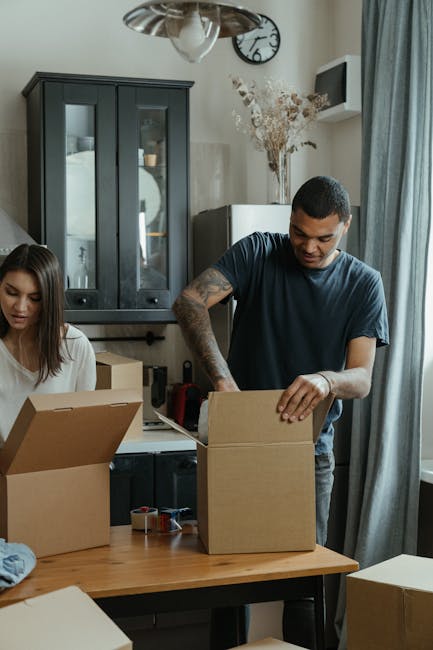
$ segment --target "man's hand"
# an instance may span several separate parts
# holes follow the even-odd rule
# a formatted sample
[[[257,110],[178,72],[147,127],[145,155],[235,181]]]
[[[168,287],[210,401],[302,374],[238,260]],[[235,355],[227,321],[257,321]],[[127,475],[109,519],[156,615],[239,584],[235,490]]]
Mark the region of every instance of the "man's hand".
[[[331,385],[323,375],[319,374],[299,375],[287,389],[283,392],[277,405],[277,409],[282,419],[291,422],[302,420],[306,418],[312,412],[319,402],[327,397],[331,391]]]

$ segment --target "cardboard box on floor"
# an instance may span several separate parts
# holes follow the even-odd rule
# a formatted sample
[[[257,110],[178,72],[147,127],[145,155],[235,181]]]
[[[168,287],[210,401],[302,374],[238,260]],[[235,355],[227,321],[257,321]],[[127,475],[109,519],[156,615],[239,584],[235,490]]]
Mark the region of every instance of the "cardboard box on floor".
[[[231,650],[239,650],[240,648],[258,650],[306,650],[305,648],[295,645],[291,644],[269,637],[265,638],[265,639],[246,644],[241,645],[236,648],[232,648]]]
[[[9,650],[60,650],[132,650],[133,646],[130,640],[96,604],[91,598],[77,587],[72,586],[14,604],[0,609],[0,647]]]
[[[213,392],[209,394],[208,417],[208,445],[197,440],[198,523],[200,536],[209,554],[310,550],[315,549],[315,487],[314,442],[318,436],[332,400],[324,400],[310,417],[303,421],[289,424],[281,419],[275,408],[281,394],[280,390]],[[160,418],[190,437],[191,433],[160,414]]]
[[[401,555],[350,575],[346,577],[347,597],[347,626],[348,650],[414,650],[431,650],[433,646],[433,627],[432,623],[433,601],[433,559],[406,555]]]
[[[56,394],[32,394],[26,400],[0,453],[0,536],[11,542],[24,542],[40,557],[108,544],[110,524],[109,464],[139,407],[141,395],[125,390],[103,390]]]
[[[109,352],[98,352],[96,355],[96,364],[97,378],[96,389],[130,389],[142,394],[143,388],[143,363],[139,360],[126,357]],[[137,438],[142,436],[143,428],[143,406],[141,403],[136,414],[124,436],[125,439]]]

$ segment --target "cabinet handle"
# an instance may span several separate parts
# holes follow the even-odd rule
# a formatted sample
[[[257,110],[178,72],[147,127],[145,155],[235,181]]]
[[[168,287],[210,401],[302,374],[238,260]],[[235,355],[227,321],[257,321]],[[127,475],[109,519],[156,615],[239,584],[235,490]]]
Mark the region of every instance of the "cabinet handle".
[[[159,300],[158,297],[150,297],[149,299],[148,297],[148,302],[152,304],[158,304]]]
[[[87,303],[87,298],[85,297],[81,297],[77,299],[77,303],[81,305],[86,305]]]

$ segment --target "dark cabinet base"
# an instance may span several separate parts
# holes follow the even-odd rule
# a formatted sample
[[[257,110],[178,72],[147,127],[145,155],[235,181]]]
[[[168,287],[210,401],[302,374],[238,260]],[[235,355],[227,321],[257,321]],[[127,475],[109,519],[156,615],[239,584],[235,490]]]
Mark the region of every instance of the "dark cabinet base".
[[[154,460],[155,482],[154,505],[159,508],[163,507],[182,508],[189,508],[191,512],[190,518],[197,518],[197,512],[196,504],[197,500],[197,487],[196,483],[197,455],[195,450],[188,452],[167,452],[155,455]]]
[[[115,456],[111,464],[110,479],[110,522],[112,526],[121,525],[126,525],[130,523],[130,510],[145,505],[153,505],[154,493],[154,459],[152,454],[124,454]]]
[[[176,508],[187,507],[191,509],[191,517],[196,519],[196,469],[197,459],[195,451],[130,454],[117,454],[111,463],[110,480],[110,517],[112,526],[130,524],[130,510],[144,505]],[[171,650],[175,648],[184,648],[190,650],[210,650],[210,626],[211,614],[209,610],[196,610],[185,612],[171,612],[154,614],[136,615],[134,611],[124,612],[118,617],[111,615],[114,621],[132,641],[134,650]]]
[[[210,650],[210,610],[198,610],[189,612],[175,612],[132,617],[113,618],[114,622],[119,626],[133,643],[134,650],[171,650],[175,648],[182,648],[190,650]]]
[[[196,451],[192,451],[131,454],[122,454],[116,455],[111,464],[110,479],[110,518],[112,526],[121,525],[126,525],[130,523],[130,510],[144,505],[158,507],[182,508],[186,507],[191,509],[191,518],[196,518],[196,503],[197,499],[196,476],[196,466],[197,462]]]

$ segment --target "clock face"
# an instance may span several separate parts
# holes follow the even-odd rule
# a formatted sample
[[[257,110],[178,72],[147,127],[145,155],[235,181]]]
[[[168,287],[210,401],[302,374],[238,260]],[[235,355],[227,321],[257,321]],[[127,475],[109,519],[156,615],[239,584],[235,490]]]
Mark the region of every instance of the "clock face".
[[[260,14],[261,19],[261,23],[259,27],[251,31],[233,38],[233,45],[236,52],[244,61],[253,64],[262,64],[272,59],[276,54],[280,46],[280,33],[275,23],[269,17]]]

